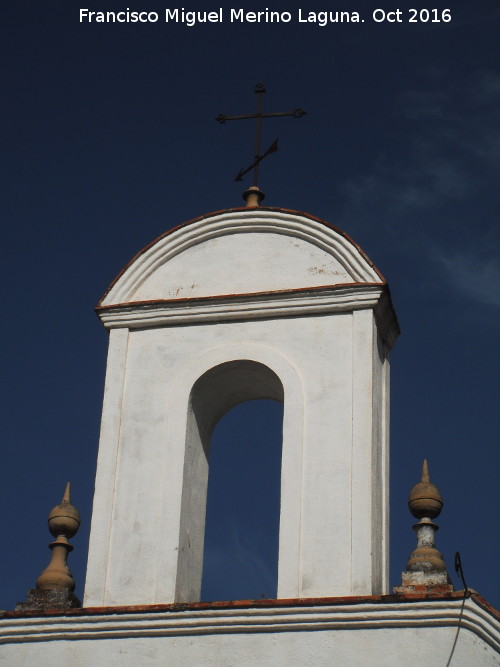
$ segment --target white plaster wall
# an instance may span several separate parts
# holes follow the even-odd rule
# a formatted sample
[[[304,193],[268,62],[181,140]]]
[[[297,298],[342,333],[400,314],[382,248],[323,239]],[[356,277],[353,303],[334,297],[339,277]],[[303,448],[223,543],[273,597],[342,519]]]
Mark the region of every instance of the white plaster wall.
[[[372,486],[382,481],[372,475],[373,404],[380,399],[374,396],[374,318],[371,310],[303,318],[287,318],[218,324],[113,332],[110,350],[110,378],[107,382],[85,596],[85,606],[170,602],[175,601],[187,411],[190,391],[197,378],[215,365],[236,359],[250,359],[268,366],[282,380],[285,398],[279,576],[278,597],[308,597],[374,593],[371,544],[384,544],[379,521],[375,523],[372,508]],[[382,482],[380,496],[387,492]]]
[[[74,667],[146,666],[191,667],[275,666],[356,667],[424,667],[447,664],[456,631],[450,628],[428,628],[424,630],[365,630],[354,633],[350,630],[331,632],[300,632],[235,635],[216,634],[209,637],[186,637],[83,640],[74,641],[66,640],[33,644],[0,646],[0,663],[9,667],[53,667],[58,664]],[[480,650],[473,638],[463,633],[454,654],[453,667],[498,667],[498,655],[487,645]]]
[[[135,290],[130,300],[138,301],[156,299],[160,296],[166,299],[235,293],[247,293],[271,290],[300,288],[306,286],[344,283],[352,281],[345,268],[332,255],[310,243],[298,238],[267,232],[263,243],[263,232],[243,232],[235,234],[209,239],[204,244],[196,244],[164,264]]]
[[[388,486],[390,469],[389,426],[390,397],[389,378],[390,369],[389,356],[389,351],[380,334],[374,325],[373,338],[373,395],[375,399],[372,404],[373,415],[372,424],[373,433],[372,438],[372,474],[374,479],[379,479],[381,484],[372,484],[372,525],[381,527],[372,531],[372,572],[374,593],[382,594],[389,590],[389,490]]]
[[[148,666],[189,667],[193,665],[223,667],[262,665],[266,666],[365,667],[426,667],[438,665],[458,667],[492,667],[498,665],[498,622],[468,600],[463,611],[459,599],[452,602],[417,603],[297,608],[190,611],[169,613],[120,614],[116,616],[65,617],[0,620],[0,665],[21,667],[52,667],[56,665],[68,665],[72,667]]]

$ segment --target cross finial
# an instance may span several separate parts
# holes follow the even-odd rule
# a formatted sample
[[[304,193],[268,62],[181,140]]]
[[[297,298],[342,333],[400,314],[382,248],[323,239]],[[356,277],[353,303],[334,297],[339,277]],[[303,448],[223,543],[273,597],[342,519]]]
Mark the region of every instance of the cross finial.
[[[256,84],[254,91],[257,96],[257,109],[255,114],[234,115],[230,116],[222,114],[216,117],[217,121],[222,124],[229,120],[256,119],[256,135],[254,160],[251,165],[244,169],[240,170],[235,178],[235,181],[242,181],[244,175],[253,170],[253,190],[258,189],[259,171],[259,164],[264,158],[278,150],[278,139],[275,139],[268,149],[262,154],[260,152],[260,147],[262,123],[263,118],[287,116],[295,118],[301,118],[307,113],[300,108],[287,112],[281,112],[263,113],[263,101],[262,97],[266,90],[264,83],[261,82]]]

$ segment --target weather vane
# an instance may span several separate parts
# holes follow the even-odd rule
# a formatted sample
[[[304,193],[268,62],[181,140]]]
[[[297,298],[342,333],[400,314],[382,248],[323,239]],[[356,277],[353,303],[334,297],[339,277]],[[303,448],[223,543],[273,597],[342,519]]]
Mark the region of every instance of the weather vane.
[[[289,116],[296,118],[301,118],[307,113],[300,108],[287,112],[282,112],[262,113],[263,102],[262,97],[266,90],[263,83],[258,83],[255,87],[254,91],[257,95],[257,110],[255,114],[237,115],[230,116],[223,114],[218,115],[215,120],[222,124],[229,120],[256,119],[256,135],[254,160],[251,165],[244,169],[241,169],[234,180],[241,181],[244,175],[253,170],[253,186],[258,187],[258,174],[260,162],[266,157],[272,153],[278,151],[278,139],[276,139],[264,153],[260,154],[261,127],[263,118]]]

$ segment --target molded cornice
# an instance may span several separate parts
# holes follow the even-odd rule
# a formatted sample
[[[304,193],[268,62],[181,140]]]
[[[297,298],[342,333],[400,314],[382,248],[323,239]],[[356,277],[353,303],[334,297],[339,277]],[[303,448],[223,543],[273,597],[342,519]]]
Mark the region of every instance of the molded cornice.
[[[402,600],[394,602],[394,596],[383,596],[370,602],[336,599],[300,600],[264,600],[258,605],[252,602],[157,606],[157,608],[129,608],[82,609],[58,615],[19,616],[16,612],[6,613],[0,621],[0,643],[31,642],[109,638],[158,637],[192,635],[313,631],[405,628],[458,627],[468,630],[498,651],[500,644],[499,620],[484,605],[472,598],[461,598],[454,595],[451,599]]]
[[[213,297],[113,304],[109,306],[101,306],[96,309],[101,320],[106,328],[126,327],[131,329],[138,328],[256,319],[298,316],[350,311],[368,308],[374,309],[380,331],[383,339],[390,349],[399,333],[399,326],[392,305],[387,285],[380,283],[324,286],[312,288],[241,295],[224,295]]]

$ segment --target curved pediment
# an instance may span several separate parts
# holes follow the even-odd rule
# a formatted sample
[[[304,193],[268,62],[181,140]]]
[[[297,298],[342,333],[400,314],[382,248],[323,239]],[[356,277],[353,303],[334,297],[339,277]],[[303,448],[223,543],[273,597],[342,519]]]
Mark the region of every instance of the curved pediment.
[[[385,280],[359,247],[345,234],[324,222],[301,213],[281,209],[259,208],[230,210],[196,219],[164,234],[138,254],[125,268],[113,283],[98,305],[104,307],[119,304],[303,289],[325,286],[356,284],[383,284]]]

